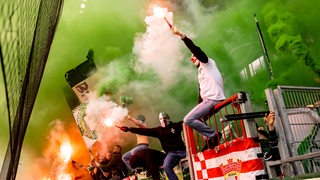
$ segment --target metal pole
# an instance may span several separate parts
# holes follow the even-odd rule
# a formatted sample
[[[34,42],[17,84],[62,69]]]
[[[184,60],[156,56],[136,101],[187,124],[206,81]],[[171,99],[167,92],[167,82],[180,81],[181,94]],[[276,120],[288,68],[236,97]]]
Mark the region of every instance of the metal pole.
[[[263,51],[265,60],[264,59],[269,75],[269,76],[272,81],[274,77],[273,76],[273,72],[271,64],[269,59],[267,50],[265,46],[264,40],[262,34],[259,24],[258,20],[257,19],[255,13],[254,16],[257,28],[260,41]]]

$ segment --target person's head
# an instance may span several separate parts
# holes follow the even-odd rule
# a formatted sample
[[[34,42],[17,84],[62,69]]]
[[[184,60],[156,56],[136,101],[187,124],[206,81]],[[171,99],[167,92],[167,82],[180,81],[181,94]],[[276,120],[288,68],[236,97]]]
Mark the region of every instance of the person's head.
[[[200,62],[194,55],[193,53],[190,58],[190,60],[197,68],[200,64]]]
[[[111,151],[107,151],[105,155],[105,158],[109,160],[111,159],[112,152]]]
[[[142,123],[146,122],[145,121],[145,116],[140,114],[141,115],[138,115],[136,119],[140,121]]]
[[[121,151],[121,146],[120,145],[116,145],[113,147],[113,151],[111,152],[116,153],[120,153]]]
[[[161,126],[164,127],[170,124],[171,122],[170,118],[168,114],[164,112],[160,112],[159,114],[159,118]]]

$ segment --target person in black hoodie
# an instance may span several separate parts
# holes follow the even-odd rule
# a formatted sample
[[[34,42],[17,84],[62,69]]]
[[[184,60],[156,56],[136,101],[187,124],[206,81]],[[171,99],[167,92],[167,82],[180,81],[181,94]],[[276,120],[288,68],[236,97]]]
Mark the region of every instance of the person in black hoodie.
[[[172,122],[168,114],[164,112],[159,113],[159,118],[161,126],[156,127],[152,128],[138,128],[122,126],[120,129],[126,132],[128,131],[137,134],[149,136],[153,137],[158,138],[163,149],[166,154],[163,165],[162,165],[164,170],[166,174],[170,180],[179,180],[173,169],[179,162],[182,159],[186,157],[186,148],[184,142],[183,142],[181,133],[183,129],[183,121],[176,122]]]

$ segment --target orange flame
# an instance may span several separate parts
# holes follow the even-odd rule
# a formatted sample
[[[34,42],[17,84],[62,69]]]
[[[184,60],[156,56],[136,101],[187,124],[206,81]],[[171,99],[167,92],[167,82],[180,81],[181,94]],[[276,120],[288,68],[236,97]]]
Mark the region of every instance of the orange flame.
[[[58,176],[58,180],[72,180],[72,176],[69,174],[61,174]]]
[[[68,142],[64,142],[60,147],[60,153],[61,153],[60,155],[64,162],[65,163],[66,163],[71,159],[72,147],[70,143]]]

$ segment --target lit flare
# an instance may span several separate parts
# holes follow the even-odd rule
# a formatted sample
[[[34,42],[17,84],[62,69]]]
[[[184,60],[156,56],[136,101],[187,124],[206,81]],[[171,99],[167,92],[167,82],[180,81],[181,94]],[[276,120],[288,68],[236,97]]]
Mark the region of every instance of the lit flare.
[[[70,143],[68,142],[64,142],[60,147],[60,155],[63,161],[66,163],[71,159],[72,147]]]
[[[114,126],[113,125],[113,120],[109,118],[105,118],[104,120],[103,118],[103,124],[108,127]]]
[[[161,18],[165,16],[165,9],[158,6],[154,6],[153,9],[153,13],[156,17]]]
[[[157,6],[154,6],[153,9],[153,13],[156,17],[160,18],[164,18],[164,19],[168,25],[170,29],[173,28],[172,24],[170,23],[166,17],[166,12],[167,14],[166,8],[162,8]]]

